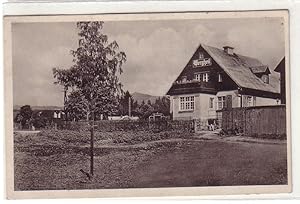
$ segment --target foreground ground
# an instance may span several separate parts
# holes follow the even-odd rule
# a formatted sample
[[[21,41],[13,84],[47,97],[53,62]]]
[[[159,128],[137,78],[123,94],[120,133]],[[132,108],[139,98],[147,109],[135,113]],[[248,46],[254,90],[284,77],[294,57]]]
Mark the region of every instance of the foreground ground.
[[[172,132],[155,134],[143,132],[139,133],[100,133],[96,135],[95,154],[95,174],[93,179],[89,180],[80,170],[89,171],[89,162],[88,133],[62,132],[49,131],[36,134],[15,134],[14,160],[15,170],[15,190],[35,190],[68,189],[126,188],[145,187],[170,187],[203,186],[238,185],[273,185],[287,183],[286,143],[262,144],[264,143],[234,142],[223,140],[203,140],[190,133],[186,135],[176,132]]]

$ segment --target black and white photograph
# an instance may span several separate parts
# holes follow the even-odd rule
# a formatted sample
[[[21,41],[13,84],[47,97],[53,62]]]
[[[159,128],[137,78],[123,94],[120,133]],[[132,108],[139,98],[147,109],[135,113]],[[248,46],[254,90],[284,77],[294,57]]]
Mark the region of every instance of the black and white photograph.
[[[289,121],[289,69],[288,12],[279,11],[183,13],[118,14],[65,17],[61,16],[5,17],[6,33],[10,39],[4,44],[10,46],[5,69],[10,76],[6,86],[11,88],[8,99],[10,120],[6,121],[11,130],[6,136],[8,153],[8,181],[13,192],[45,192],[73,190],[78,193],[82,190],[125,189],[154,189],[163,190],[174,188],[199,190],[213,187],[215,195],[224,187],[232,194],[238,194],[242,188],[244,193],[257,193],[268,192],[268,186],[276,192],[289,192],[291,188]]]

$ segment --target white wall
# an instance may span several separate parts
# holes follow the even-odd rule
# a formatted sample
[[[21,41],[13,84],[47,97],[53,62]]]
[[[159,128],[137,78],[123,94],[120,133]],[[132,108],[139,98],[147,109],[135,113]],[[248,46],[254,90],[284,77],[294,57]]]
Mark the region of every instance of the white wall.
[[[200,116],[198,118],[202,119],[215,118],[216,116],[216,100],[216,96],[211,94],[200,94],[200,108]],[[213,108],[209,108],[209,104],[210,98],[214,98],[214,101]]]
[[[232,97],[232,107],[234,108],[241,107],[241,96],[237,94],[237,90],[232,90],[234,91],[222,91],[217,93],[217,95],[200,93],[196,94],[186,94],[175,96],[171,96],[170,99],[171,99],[170,106],[170,110],[173,114],[173,119],[176,120],[180,120],[201,119],[208,119],[215,118],[217,117],[216,110],[218,110],[218,97],[223,96],[231,95]],[[183,96],[193,96],[195,97],[194,102],[195,100],[195,107],[193,111],[181,111],[179,110],[180,102],[180,97]],[[280,104],[280,101],[275,100],[277,99],[272,99],[260,97],[256,97],[256,99],[255,106],[259,106],[274,105]],[[209,106],[210,98],[214,98],[214,101],[213,108],[209,108]],[[244,94],[243,97],[243,101],[245,97],[245,95]],[[253,98],[252,101],[253,103]]]
[[[274,105],[278,105],[280,104],[280,100],[267,98],[260,97],[256,97],[256,106],[261,106]]]
[[[232,108],[241,107],[241,96],[237,94],[237,90],[233,90],[235,91],[225,91],[219,92],[217,93],[217,97],[220,96],[232,95]],[[255,96],[256,99],[255,106],[263,106],[272,105],[276,105],[280,104],[280,100],[268,98],[260,97]],[[245,96],[248,96],[246,95],[241,95],[243,96],[243,100],[245,100]],[[252,97],[252,101],[253,103],[253,99]]]
[[[208,94],[204,94],[200,93],[202,94],[187,94],[175,96],[172,97],[172,105],[173,119],[176,120],[184,120],[195,119],[204,118],[202,119],[210,118],[210,116],[215,116],[215,110],[211,109],[209,109],[209,98],[211,97],[215,97],[215,95]],[[182,97],[183,96],[194,96],[195,98],[194,97],[195,106],[193,111],[181,111],[179,110],[180,102],[180,97]]]
[[[173,119],[176,120],[184,120],[195,119],[197,115],[201,114],[200,113],[199,98],[199,94],[185,94],[181,95],[173,96],[173,106],[172,104],[173,108]],[[181,111],[179,110],[180,104],[180,97],[182,97],[183,96],[194,96],[194,104],[195,102],[194,110],[192,111]]]
[[[216,101],[216,111],[217,109],[217,97],[231,95],[232,97],[232,106],[233,108],[240,107],[240,98],[238,94],[236,93],[238,93],[237,90],[234,90],[230,91],[221,91],[217,93],[215,103]]]

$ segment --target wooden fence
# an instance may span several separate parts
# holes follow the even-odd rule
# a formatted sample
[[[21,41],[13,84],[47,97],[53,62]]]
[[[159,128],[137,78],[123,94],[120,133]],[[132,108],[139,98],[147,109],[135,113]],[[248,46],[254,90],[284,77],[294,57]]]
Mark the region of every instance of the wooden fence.
[[[234,108],[226,110],[222,110],[221,115],[222,113],[222,128],[225,132],[230,133],[234,132],[235,133],[242,133],[249,136],[271,138],[281,138],[286,137],[286,109],[285,105],[279,105],[277,106],[264,106],[254,107],[238,108]]]

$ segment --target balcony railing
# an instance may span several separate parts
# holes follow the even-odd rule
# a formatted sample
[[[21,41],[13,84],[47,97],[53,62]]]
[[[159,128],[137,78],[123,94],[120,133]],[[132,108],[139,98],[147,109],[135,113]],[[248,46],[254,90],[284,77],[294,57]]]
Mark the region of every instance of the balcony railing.
[[[179,81],[177,81],[173,82],[174,85],[179,84],[190,84],[194,83],[199,84],[202,82],[194,79],[193,80]],[[205,83],[207,83],[206,81]]]

